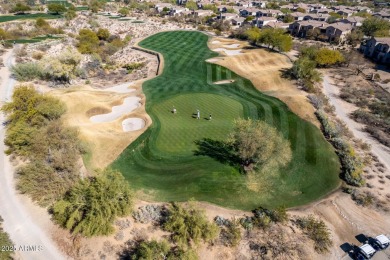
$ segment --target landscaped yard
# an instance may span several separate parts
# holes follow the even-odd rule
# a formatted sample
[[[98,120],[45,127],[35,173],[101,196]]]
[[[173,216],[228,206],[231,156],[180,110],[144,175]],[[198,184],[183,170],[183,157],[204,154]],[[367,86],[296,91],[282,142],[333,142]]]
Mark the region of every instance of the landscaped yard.
[[[183,201],[193,198],[200,201],[206,201],[228,207],[248,210],[260,206],[272,207],[280,205],[290,207],[304,204],[319,198],[338,186],[339,161],[330,144],[324,139],[320,130],[310,123],[301,119],[290,111],[286,105],[277,99],[264,95],[255,89],[250,81],[221,66],[205,62],[205,60],[218,55],[207,48],[208,37],[200,32],[175,31],[156,34],[142,41],[139,46],[159,52],[164,56],[164,69],[163,74],[143,84],[143,90],[146,96],[146,109],[153,121],[152,126],[128,147],[111,166],[121,171],[135,189],[144,195],[140,198],[161,201]],[[292,162],[277,176],[264,176],[258,191],[249,190],[245,176],[239,173],[238,169],[207,156],[196,156],[197,146],[194,142],[206,138],[224,141],[232,128],[233,120],[240,117],[264,120],[278,128],[291,143],[293,154]],[[213,84],[213,82],[228,79],[235,82],[225,84]],[[196,109],[200,110],[200,120],[195,117]],[[174,106],[177,111],[176,115],[171,112]],[[212,120],[207,119],[212,113]]]

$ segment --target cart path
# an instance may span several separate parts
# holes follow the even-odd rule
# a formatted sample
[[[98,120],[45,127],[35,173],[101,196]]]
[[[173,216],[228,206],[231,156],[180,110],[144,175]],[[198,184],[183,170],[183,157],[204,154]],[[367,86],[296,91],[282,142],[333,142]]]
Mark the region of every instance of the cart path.
[[[15,189],[14,175],[14,169],[11,164],[8,156],[4,154],[5,148],[4,142],[5,132],[5,126],[2,124],[0,126],[0,188],[0,214],[4,220],[3,225],[4,230],[8,233],[11,239],[16,247],[15,258],[18,259],[38,260],[43,259],[54,259],[58,260],[66,258],[57,247],[50,236],[47,223],[51,219],[44,209],[34,205],[28,198],[17,193]],[[13,49],[4,53],[3,58],[5,66],[0,69],[0,75],[1,79],[0,88],[0,98],[1,104],[10,101],[16,81],[10,77],[10,68],[14,62]],[[1,123],[4,122],[5,118],[2,112],[0,116]],[[29,246],[31,248],[21,248]]]
[[[353,107],[353,105],[348,103],[340,98],[339,97],[339,88],[333,84],[332,79],[328,75],[324,74],[323,83],[323,91],[325,95],[329,98],[329,101],[335,108],[336,115],[343,121],[347,124],[348,128],[351,130],[355,137],[363,140],[367,143],[371,145],[371,153],[378,157],[379,161],[384,164],[388,171],[390,169],[390,149],[381,144],[376,140],[370,136],[371,135],[363,130],[364,125],[356,122],[348,116],[351,111],[345,107],[349,106]]]

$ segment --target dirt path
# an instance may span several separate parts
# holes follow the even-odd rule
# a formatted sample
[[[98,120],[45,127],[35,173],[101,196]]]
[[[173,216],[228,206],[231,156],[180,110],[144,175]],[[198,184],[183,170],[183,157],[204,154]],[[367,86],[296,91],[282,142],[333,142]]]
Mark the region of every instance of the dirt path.
[[[4,220],[3,226],[5,231],[9,234],[16,248],[15,257],[17,259],[65,259],[64,255],[59,251],[51,239],[49,231],[50,218],[45,210],[35,205],[24,196],[17,194],[13,175],[14,171],[8,156],[4,154],[5,146],[4,144],[5,130],[3,123],[0,127],[0,169],[2,169],[0,176],[0,214]],[[1,80],[0,91],[0,101],[2,103],[11,99],[12,94],[15,83],[15,80],[11,79],[9,69],[13,62],[13,51],[8,51],[3,56],[5,67],[1,68],[0,73]],[[3,114],[0,114],[0,121],[4,122],[5,119]]]
[[[388,170],[390,170],[390,149],[384,146],[374,139],[367,133],[363,131],[364,125],[360,124],[349,118],[349,113],[350,113],[357,108],[353,105],[348,103],[339,98],[339,88],[333,84],[333,82],[329,75],[324,74],[323,89],[324,94],[328,97],[330,102],[335,108],[336,113],[340,119],[346,123],[349,128],[353,133],[355,137],[363,140],[371,145],[371,149],[373,154],[377,156],[381,163],[385,165]]]

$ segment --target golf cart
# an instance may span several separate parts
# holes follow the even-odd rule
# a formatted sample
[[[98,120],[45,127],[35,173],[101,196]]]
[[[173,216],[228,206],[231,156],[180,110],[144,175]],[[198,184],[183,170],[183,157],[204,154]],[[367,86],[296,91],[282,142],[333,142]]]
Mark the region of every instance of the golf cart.
[[[356,257],[355,259],[363,260],[372,258],[376,252],[376,250],[369,244],[365,244],[359,247],[355,247],[354,253]]]
[[[376,237],[371,239],[370,243],[375,249],[380,250],[386,249],[390,244],[390,242],[389,238],[382,234]]]

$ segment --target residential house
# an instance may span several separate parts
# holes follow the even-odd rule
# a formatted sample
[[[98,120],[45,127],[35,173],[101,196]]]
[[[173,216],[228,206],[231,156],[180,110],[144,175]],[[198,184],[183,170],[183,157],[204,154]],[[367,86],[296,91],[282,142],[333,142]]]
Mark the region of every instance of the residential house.
[[[255,8],[244,8],[246,9],[241,9],[240,12],[240,16],[245,17],[252,16],[256,16],[257,14],[258,11],[259,13],[259,9]]]
[[[385,9],[383,10],[382,10],[378,12],[373,13],[372,15],[376,17],[385,18],[383,19],[388,19],[390,18],[390,14],[389,10]]]
[[[184,7],[176,6],[172,8],[171,7],[170,14],[170,15],[177,16],[184,15],[188,13],[189,11],[189,9]]]
[[[266,8],[266,6],[267,2],[265,1],[252,1],[252,6],[260,8]]]
[[[237,6],[240,6],[244,8],[248,8],[253,6],[251,1],[247,1],[242,0],[238,1],[236,3]]]
[[[213,11],[209,10],[195,10],[193,13],[195,16],[200,17],[212,16],[214,13]]]
[[[263,16],[265,17],[259,17],[254,20],[253,19],[253,24],[259,28],[263,28],[266,25],[271,22],[277,22],[277,18],[273,17],[269,17]]]
[[[276,21],[278,22],[270,22],[263,26],[263,28],[275,28],[275,29],[277,28],[288,29],[290,24],[281,22]]]
[[[280,10],[266,9],[264,10],[259,10],[256,15],[258,17],[276,17],[284,15]]]
[[[303,20],[308,20],[323,21],[327,21],[327,19],[331,16],[328,14],[316,14],[313,13],[305,15]]]
[[[291,13],[290,14],[294,19],[296,21],[300,21],[304,20],[304,18],[306,14],[304,13],[296,12]]]
[[[326,8],[322,8],[320,9],[314,9],[310,11],[310,13],[325,14],[329,14],[330,12],[334,12],[332,11],[334,10]]]
[[[168,3],[157,3],[155,6],[156,11],[159,13],[165,10],[172,10],[170,9],[174,6],[172,4]]]
[[[353,15],[353,14],[357,12],[347,9],[341,9],[337,11],[337,15],[338,14],[344,17],[348,17]]]
[[[344,19],[340,20],[340,22],[350,24],[354,27],[360,27],[365,19],[365,18],[357,16],[351,16],[353,17],[348,17]]]
[[[241,17],[237,17],[239,18],[233,18],[231,21],[233,26],[242,26],[244,24],[245,20],[245,18]]]
[[[390,65],[390,37],[372,37],[372,38],[362,43],[360,47],[360,51],[363,52],[364,56],[368,57],[380,63],[384,63],[385,64]]]
[[[236,14],[232,13],[220,13],[217,17],[218,19],[227,20],[231,20],[235,18],[236,18],[240,17]]]
[[[315,29],[317,30],[319,34],[326,36],[326,30],[329,25],[325,22],[321,22],[312,20],[308,20],[306,21],[297,21],[289,25],[288,31],[294,36],[301,38],[305,38],[309,36]]]
[[[345,23],[332,23],[334,24],[330,24],[326,29],[326,35],[328,38],[327,40],[331,42],[333,42],[344,43],[346,40],[346,36],[352,32],[353,27],[351,24]]]

